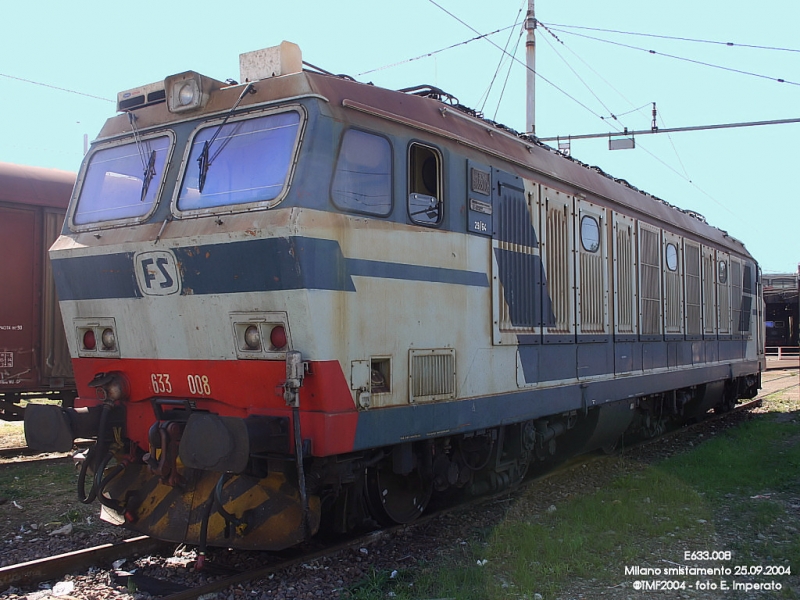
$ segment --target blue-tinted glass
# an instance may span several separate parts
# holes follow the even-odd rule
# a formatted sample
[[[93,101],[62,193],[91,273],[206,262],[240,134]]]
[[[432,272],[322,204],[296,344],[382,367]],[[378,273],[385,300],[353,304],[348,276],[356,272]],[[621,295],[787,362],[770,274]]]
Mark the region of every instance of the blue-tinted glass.
[[[79,199],[73,220],[78,225],[129,218],[140,217],[148,213],[156,200],[156,196],[159,190],[170,145],[170,139],[167,135],[143,140],[141,146],[131,143],[111,147],[97,151],[91,157],[84,177]],[[145,172],[154,152],[152,178],[145,187]],[[142,198],[144,188],[147,192]]]
[[[348,130],[345,134],[337,163],[331,192],[334,203],[342,209],[384,216],[390,214],[392,206],[391,185],[392,181],[391,160],[391,147],[388,141],[384,138],[356,130]]]
[[[225,124],[209,149],[209,163],[202,191],[199,184],[200,170],[198,161],[206,141],[210,141],[217,130],[216,126],[207,127],[199,132],[194,138],[178,201],[178,208],[185,211],[220,206],[273,200],[282,192],[290,169],[300,120],[299,113],[292,111]]]

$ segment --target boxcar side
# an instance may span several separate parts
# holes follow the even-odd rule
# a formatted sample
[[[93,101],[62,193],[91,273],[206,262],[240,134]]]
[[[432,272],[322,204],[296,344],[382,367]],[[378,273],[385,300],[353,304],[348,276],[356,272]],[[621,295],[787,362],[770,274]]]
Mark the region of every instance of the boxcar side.
[[[0,163],[0,419],[17,420],[22,418],[21,402],[27,397],[50,397],[70,406],[75,395],[74,379],[47,251],[52,242],[58,237],[75,180],[75,173],[51,169]]]

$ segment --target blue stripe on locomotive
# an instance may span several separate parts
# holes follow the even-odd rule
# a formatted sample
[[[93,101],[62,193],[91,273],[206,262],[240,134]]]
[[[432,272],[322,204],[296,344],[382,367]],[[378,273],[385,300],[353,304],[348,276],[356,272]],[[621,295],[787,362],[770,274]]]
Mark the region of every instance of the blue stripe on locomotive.
[[[358,450],[451,434],[462,433],[539,418],[570,411],[584,412],[593,407],[615,402],[631,402],[637,397],[739,376],[757,369],[757,361],[670,371],[597,381],[513,392],[453,402],[410,405],[360,412],[353,450]]]
[[[193,295],[275,291],[301,289],[334,290],[352,292],[356,290],[353,278],[359,276],[429,282],[488,288],[489,280],[487,273],[344,257],[337,241],[298,236],[294,237],[255,240],[172,249],[181,268],[184,295]],[[61,300],[77,300],[142,297],[136,279],[133,252],[108,255],[83,257],[58,258],[52,261]]]

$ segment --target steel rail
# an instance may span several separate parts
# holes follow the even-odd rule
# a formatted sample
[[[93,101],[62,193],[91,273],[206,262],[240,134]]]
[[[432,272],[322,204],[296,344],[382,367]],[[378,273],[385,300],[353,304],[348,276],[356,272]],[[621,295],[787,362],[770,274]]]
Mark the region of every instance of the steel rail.
[[[118,559],[136,557],[157,552],[175,546],[147,536],[134,537],[119,543],[111,543],[8,566],[0,568],[0,590],[4,590],[10,586],[26,586],[45,581],[58,579],[69,573],[82,570],[105,563],[111,564]]]

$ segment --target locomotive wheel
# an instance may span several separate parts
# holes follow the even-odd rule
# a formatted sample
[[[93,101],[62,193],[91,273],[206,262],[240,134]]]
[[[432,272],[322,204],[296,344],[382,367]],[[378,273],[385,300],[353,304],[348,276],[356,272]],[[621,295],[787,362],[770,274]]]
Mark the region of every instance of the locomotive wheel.
[[[416,469],[407,475],[402,475],[394,473],[390,464],[367,468],[365,475],[365,491],[367,502],[370,512],[377,521],[384,525],[408,523],[413,521],[420,516],[427,506],[432,494],[432,481],[427,481]]]

